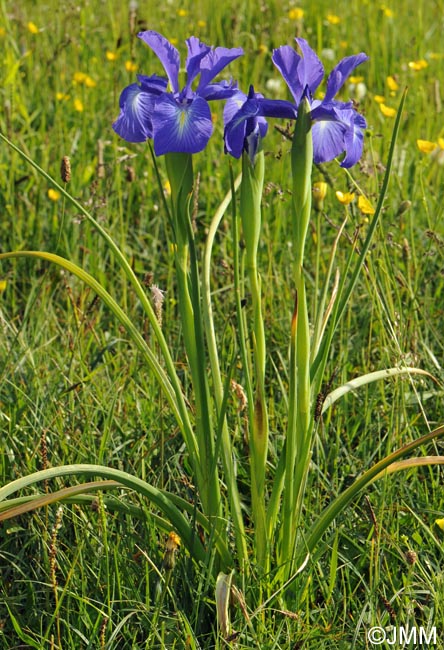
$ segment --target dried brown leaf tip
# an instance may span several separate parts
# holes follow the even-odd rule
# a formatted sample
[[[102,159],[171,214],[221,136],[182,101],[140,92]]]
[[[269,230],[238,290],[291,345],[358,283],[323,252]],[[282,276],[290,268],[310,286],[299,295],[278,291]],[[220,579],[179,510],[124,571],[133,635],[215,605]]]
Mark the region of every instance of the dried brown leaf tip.
[[[67,155],[62,158],[61,167],[61,176],[62,180],[64,183],[68,183],[71,179],[71,166],[70,159]]]

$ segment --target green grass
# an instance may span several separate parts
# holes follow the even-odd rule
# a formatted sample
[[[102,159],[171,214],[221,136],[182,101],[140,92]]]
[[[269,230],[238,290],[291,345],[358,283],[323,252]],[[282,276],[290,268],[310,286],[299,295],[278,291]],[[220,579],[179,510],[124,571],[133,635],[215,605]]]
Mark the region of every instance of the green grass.
[[[243,89],[251,82],[265,94],[268,80],[277,78],[270,59],[272,49],[302,34],[330,67],[343,56],[365,50],[371,60],[360,69],[368,94],[359,101],[369,125],[362,162],[347,175],[334,162],[324,166],[330,182],[324,213],[312,214],[305,274],[314,310],[330,250],[345,213],[333,192],[351,190],[354,181],[376,205],[394,121],[383,115],[373,95],[384,95],[387,105],[396,109],[405,85],[408,93],[383,215],[363,273],[335,337],[324,379],[333,389],[366,372],[405,364],[426,369],[442,383],[400,378],[372,384],[342,398],[319,421],[304,511],[307,525],[364,470],[396,448],[443,423],[444,299],[443,164],[417,150],[416,139],[442,139],[443,2],[391,2],[392,18],[378,2],[305,2],[303,22],[289,19],[289,2],[199,2],[140,4],[135,31],[149,27],[176,39],[183,54],[184,39],[194,33],[210,44],[244,47],[246,55],[229,68]],[[187,456],[177,424],[144,360],[101,300],[78,279],[43,261],[20,259],[1,262],[0,279],[8,283],[0,295],[0,474],[2,485],[46,467],[87,462],[122,469],[193,503],[196,497]],[[141,282],[148,273],[165,293],[163,329],[187,397],[192,401],[177,309],[170,234],[148,147],[124,143],[111,131],[121,89],[135,79],[124,63],[133,58],[142,73],[162,72],[146,47],[130,36],[128,6],[119,2],[1,2],[0,39],[4,63],[0,71],[0,130],[57,180],[62,156],[70,156],[73,172],[68,189],[101,223],[125,252]],[[127,490],[116,489],[65,503],[56,538],[57,504],[4,521],[0,533],[0,646],[50,648],[221,648],[227,645],[217,634],[212,566],[197,566],[182,549],[161,607],[155,602],[166,534],[152,516],[158,513],[148,502]],[[439,465],[397,473],[372,485],[332,525],[307,567],[292,584],[284,606],[278,598],[258,611],[259,575],[237,573],[234,578],[252,618],[250,627],[238,603],[230,612],[240,648],[363,648],[371,625],[401,625],[436,625],[439,647],[444,648],[444,575],[442,569],[443,532],[434,523],[444,514],[443,475]],[[0,147],[0,252],[20,249],[53,251],[78,263],[102,283],[151,342],[152,334],[136,299],[101,238],[70,205],[48,199],[49,184],[4,143]],[[289,325],[294,300],[289,216],[291,212],[290,143],[271,127],[265,143],[267,184],[263,202],[264,227],[259,256],[268,349],[267,384],[270,425],[270,475],[277,460],[285,431]],[[229,372],[234,342],[233,244],[228,214],[217,234],[212,277],[222,373]],[[222,155],[222,115],[219,107],[215,133],[206,152],[194,157],[201,175],[197,239],[202,244],[212,217],[229,186],[229,160]],[[248,528],[249,462],[244,420],[233,395],[228,404],[230,434],[237,443],[237,473]],[[343,273],[355,231],[363,243],[368,222],[354,205],[336,259]],[[74,478],[51,480],[48,491],[75,484]],[[93,87],[73,81],[80,71],[96,81]],[[414,72],[408,63],[425,58],[429,65]],[[392,95],[385,81],[392,74],[400,88]],[[420,454],[442,453],[442,441]],[[233,378],[242,385],[242,369],[236,364]],[[98,173],[99,148],[103,147],[103,175]],[[342,19],[336,26],[327,21],[330,12]],[[405,556],[411,550],[418,556],[412,565]],[[82,100],[83,111],[75,110],[74,99]],[[328,48],[335,52],[331,64],[325,56]],[[116,61],[107,60],[106,51],[118,54]],[[50,569],[54,552],[58,568]]]

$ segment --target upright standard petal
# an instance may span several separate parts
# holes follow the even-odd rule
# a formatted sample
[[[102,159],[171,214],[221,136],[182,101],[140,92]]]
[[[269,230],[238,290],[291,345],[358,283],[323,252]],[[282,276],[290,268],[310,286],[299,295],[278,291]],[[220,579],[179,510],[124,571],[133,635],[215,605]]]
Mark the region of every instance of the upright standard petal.
[[[230,48],[218,47],[209,52],[201,61],[201,75],[196,93],[202,95],[205,88],[230,62],[243,55],[243,48]]]
[[[324,68],[322,63],[317,55],[303,38],[295,38],[296,42],[301,50],[303,57],[297,71],[300,85],[304,88],[308,87],[312,96],[322,81],[324,76]]]
[[[187,78],[187,82],[186,86],[187,88],[191,87],[191,83],[200,72],[200,65],[203,58],[211,51],[211,47],[206,45],[196,37],[192,36],[186,42],[188,50],[188,54],[186,62]]]
[[[348,77],[355,68],[369,58],[366,54],[360,52],[360,54],[347,57],[341,60],[337,66],[332,70],[328,77],[327,82],[326,94],[323,101],[327,102],[331,101],[343,85]]]
[[[138,37],[148,45],[158,57],[162,64],[170,82],[173,92],[179,92],[178,76],[180,67],[180,55],[176,48],[164,37],[160,34],[154,31],[149,30],[138,33]]]
[[[210,109],[206,100],[200,97],[196,97],[189,103],[179,104],[169,94],[164,94],[156,100],[152,117],[154,149],[157,156],[169,153],[196,153],[204,149],[213,131]]]
[[[119,116],[112,126],[116,133],[125,140],[129,142],[142,142],[152,137],[152,115],[154,104],[155,96],[147,92],[144,92],[138,84],[132,84],[122,91],[119,102],[121,111]]]
[[[272,56],[272,60],[284,79],[295,101],[296,105],[299,105],[304,89],[300,84],[297,70],[300,62],[301,58],[292,47],[285,45],[274,50]]]

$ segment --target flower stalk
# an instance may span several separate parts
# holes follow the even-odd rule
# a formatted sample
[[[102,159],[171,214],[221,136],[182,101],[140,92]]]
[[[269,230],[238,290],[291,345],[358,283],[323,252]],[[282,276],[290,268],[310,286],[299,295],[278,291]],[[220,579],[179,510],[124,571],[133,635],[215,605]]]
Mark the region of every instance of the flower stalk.
[[[257,264],[258,249],[261,230],[261,202],[264,178],[264,153],[260,150],[251,161],[249,154],[244,151],[242,158],[242,180],[240,190],[240,209],[245,249],[245,267],[251,294],[253,317],[252,341],[255,383],[253,404],[249,403],[251,429],[249,442],[250,448],[252,514],[255,527],[255,536],[256,558],[259,566],[266,570],[269,557],[267,529],[265,514],[265,501],[266,491],[265,486],[269,431],[265,384],[266,360],[266,345],[264,323],[262,309],[261,280]]]
[[[311,451],[311,431],[312,427],[310,385],[310,336],[303,264],[306,239],[311,211],[311,176],[313,157],[313,142],[311,129],[310,106],[308,100],[303,100],[300,105],[296,123],[291,155],[293,183],[292,204],[294,262],[294,273],[296,297],[290,336],[290,360],[289,413],[285,452],[285,487],[283,503],[283,520],[281,546],[281,563],[287,579],[292,569],[292,561],[300,519],[303,498]]]
[[[196,417],[196,434],[199,451],[200,467],[203,479],[199,491],[205,513],[211,518],[220,516],[221,501],[216,459],[207,374],[204,335],[200,313],[200,291],[193,231],[189,210],[194,180],[191,154],[181,153],[168,153],[165,158],[168,177],[171,187],[173,229],[174,233],[174,248],[178,301],[184,343],[189,365],[195,401]]]

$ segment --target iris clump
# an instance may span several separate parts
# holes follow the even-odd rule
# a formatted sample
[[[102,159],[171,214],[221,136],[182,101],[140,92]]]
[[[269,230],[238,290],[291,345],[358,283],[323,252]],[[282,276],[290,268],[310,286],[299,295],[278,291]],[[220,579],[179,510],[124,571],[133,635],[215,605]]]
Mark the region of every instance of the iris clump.
[[[159,156],[168,153],[196,153],[204,149],[213,131],[209,101],[229,98],[237,89],[236,83],[229,81],[213,82],[214,78],[232,61],[243,54],[242,48],[210,47],[193,36],[187,39],[186,84],[181,90],[179,84],[180,56],[178,51],[165,37],[154,31],[143,31],[137,36],[148,45],[160,60],[166,73],[166,77],[156,75],[146,76],[141,74],[137,75],[139,83],[132,84],[124,89],[120,97],[120,115],[113,125],[114,130],[124,139],[130,142],[142,142],[148,139],[153,139],[155,154]],[[193,90],[193,82],[200,75],[197,85]]]
[[[269,100],[251,92],[242,103],[240,91],[230,99],[231,103],[238,101],[240,105],[237,112],[226,109],[227,118],[225,124],[225,149],[234,156],[239,158],[243,149],[247,147],[248,137],[255,132],[261,135],[267,131],[263,120],[268,117],[296,119],[301,102],[306,98],[310,105],[310,118],[312,122],[313,146],[313,158],[315,163],[327,162],[345,153],[341,167],[352,167],[362,155],[363,137],[366,126],[366,119],[357,112],[351,101],[345,102],[334,99],[347,79],[356,67],[368,59],[367,55],[363,53],[347,57],[341,60],[328,76],[326,84],[326,91],[322,100],[315,99],[314,95],[324,78],[324,68],[322,62],[304,39],[296,38],[301,54],[289,46],[282,46],[274,50],[272,60],[284,79],[293,97],[293,102],[278,100]],[[243,130],[247,140],[239,149],[239,135]],[[246,124],[241,128],[242,123]]]

